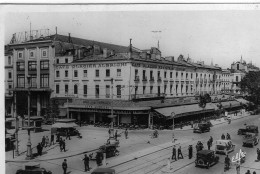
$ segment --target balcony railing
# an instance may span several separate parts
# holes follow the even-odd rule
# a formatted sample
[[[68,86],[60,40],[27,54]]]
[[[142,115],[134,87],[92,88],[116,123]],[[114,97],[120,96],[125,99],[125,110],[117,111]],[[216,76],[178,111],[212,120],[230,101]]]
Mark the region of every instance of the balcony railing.
[[[154,77],[151,77],[150,80],[150,82],[154,82]]]
[[[140,81],[139,76],[135,76],[135,77],[134,81],[137,82],[139,82]]]
[[[147,81],[147,77],[145,76],[143,76],[143,80],[141,81]]]
[[[158,77],[158,80],[156,81],[161,82],[162,81],[161,77]]]

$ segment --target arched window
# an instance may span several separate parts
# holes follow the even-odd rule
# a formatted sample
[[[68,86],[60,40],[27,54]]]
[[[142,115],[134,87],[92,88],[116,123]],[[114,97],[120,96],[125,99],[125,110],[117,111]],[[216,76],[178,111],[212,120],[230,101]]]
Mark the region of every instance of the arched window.
[[[239,64],[237,64],[237,70],[239,70]]]
[[[78,94],[78,87],[75,83],[74,88],[74,94]]]

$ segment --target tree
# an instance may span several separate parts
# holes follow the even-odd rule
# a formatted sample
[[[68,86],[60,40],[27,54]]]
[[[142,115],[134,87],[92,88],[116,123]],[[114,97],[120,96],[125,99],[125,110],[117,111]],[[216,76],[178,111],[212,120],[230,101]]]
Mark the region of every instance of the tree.
[[[242,93],[243,92],[249,95],[248,99],[252,102],[258,105],[260,101],[260,71],[258,72],[251,72],[247,73],[243,79],[242,78],[240,85]]]
[[[46,120],[51,119],[52,119],[53,123],[54,122],[54,118],[56,118],[59,114],[59,112],[58,101],[57,101],[54,99],[50,99],[50,101],[48,103],[46,110],[46,118],[47,116]]]

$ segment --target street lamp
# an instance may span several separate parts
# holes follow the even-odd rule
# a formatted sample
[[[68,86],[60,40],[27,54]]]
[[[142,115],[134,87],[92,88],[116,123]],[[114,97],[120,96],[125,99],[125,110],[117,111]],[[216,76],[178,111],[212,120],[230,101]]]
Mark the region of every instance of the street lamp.
[[[30,84],[31,76],[28,75],[27,77],[28,85],[27,90],[28,88],[28,126],[27,124],[28,135],[27,150],[26,159],[30,159],[29,160],[33,158],[32,155],[31,143],[30,130],[31,129],[30,124]]]
[[[110,132],[109,139],[114,138],[114,117],[116,117],[116,115],[114,115],[113,106],[113,80],[115,79],[111,78],[111,115],[108,116],[112,119],[110,128]]]

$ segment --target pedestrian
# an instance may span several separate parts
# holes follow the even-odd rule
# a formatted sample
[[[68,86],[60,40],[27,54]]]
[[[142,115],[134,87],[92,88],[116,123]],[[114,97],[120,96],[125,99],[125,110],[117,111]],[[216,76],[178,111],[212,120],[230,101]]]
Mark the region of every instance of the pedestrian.
[[[41,155],[41,147],[42,149],[41,143],[38,143],[37,147],[37,151],[38,155],[42,156]]]
[[[125,132],[125,139],[129,138],[128,137],[128,131],[126,127],[124,134]]]
[[[257,150],[257,160],[260,161],[260,151],[258,147]]]
[[[189,145],[188,152],[189,150],[189,159],[191,159],[193,155],[193,150],[192,145]]]
[[[172,136],[172,143],[175,143],[175,135],[173,131]]]
[[[85,171],[89,171],[89,158],[87,154],[85,154],[84,158],[82,160],[84,161]]]
[[[117,135],[118,137],[117,131],[116,129],[115,136],[115,140],[117,140]]]
[[[67,166],[68,168],[67,164],[67,160],[65,158],[62,164],[63,172],[63,174],[67,174]]]
[[[181,150],[181,146],[179,146],[178,151],[178,159],[180,159],[180,155],[182,160],[183,158],[182,151]]]
[[[63,140],[61,139],[59,140],[60,152],[62,152],[63,148]]]
[[[110,138],[111,135],[111,129],[109,127],[108,132]]]
[[[66,141],[69,137],[69,141],[71,138],[70,137],[70,133],[68,129],[66,132]]]
[[[256,174],[255,170],[253,173],[254,174]]]
[[[248,171],[244,174],[251,174],[250,170],[246,170]]]
[[[42,143],[41,144],[43,148],[45,145],[45,136],[43,136],[42,139]]]
[[[237,174],[240,174],[240,161],[237,161],[236,166],[236,168]]]
[[[225,140],[225,136],[226,135],[222,134],[221,139],[224,140]]]
[[[177,159],[176,158],[176,149],[174,144],[172,151],[172,161],[174,158],[176,162]]]
[[[210,140],[207,141],[208,150],[210,150],[211,144]]]
[[[54,145],[55,144],[54,141],[54,134],[51,134],[51,141],[50,145]]]
[[[49,144],[49,140],[48,136],[46,136],[45,145],[46,148]]]
[[[66,151],[66,145],[65,140],[64,138],[62,145],[63,143],[63,149],[65,153]]]
[[[211,146],[213,143],[213,139],[211,135],[210,138]]]

